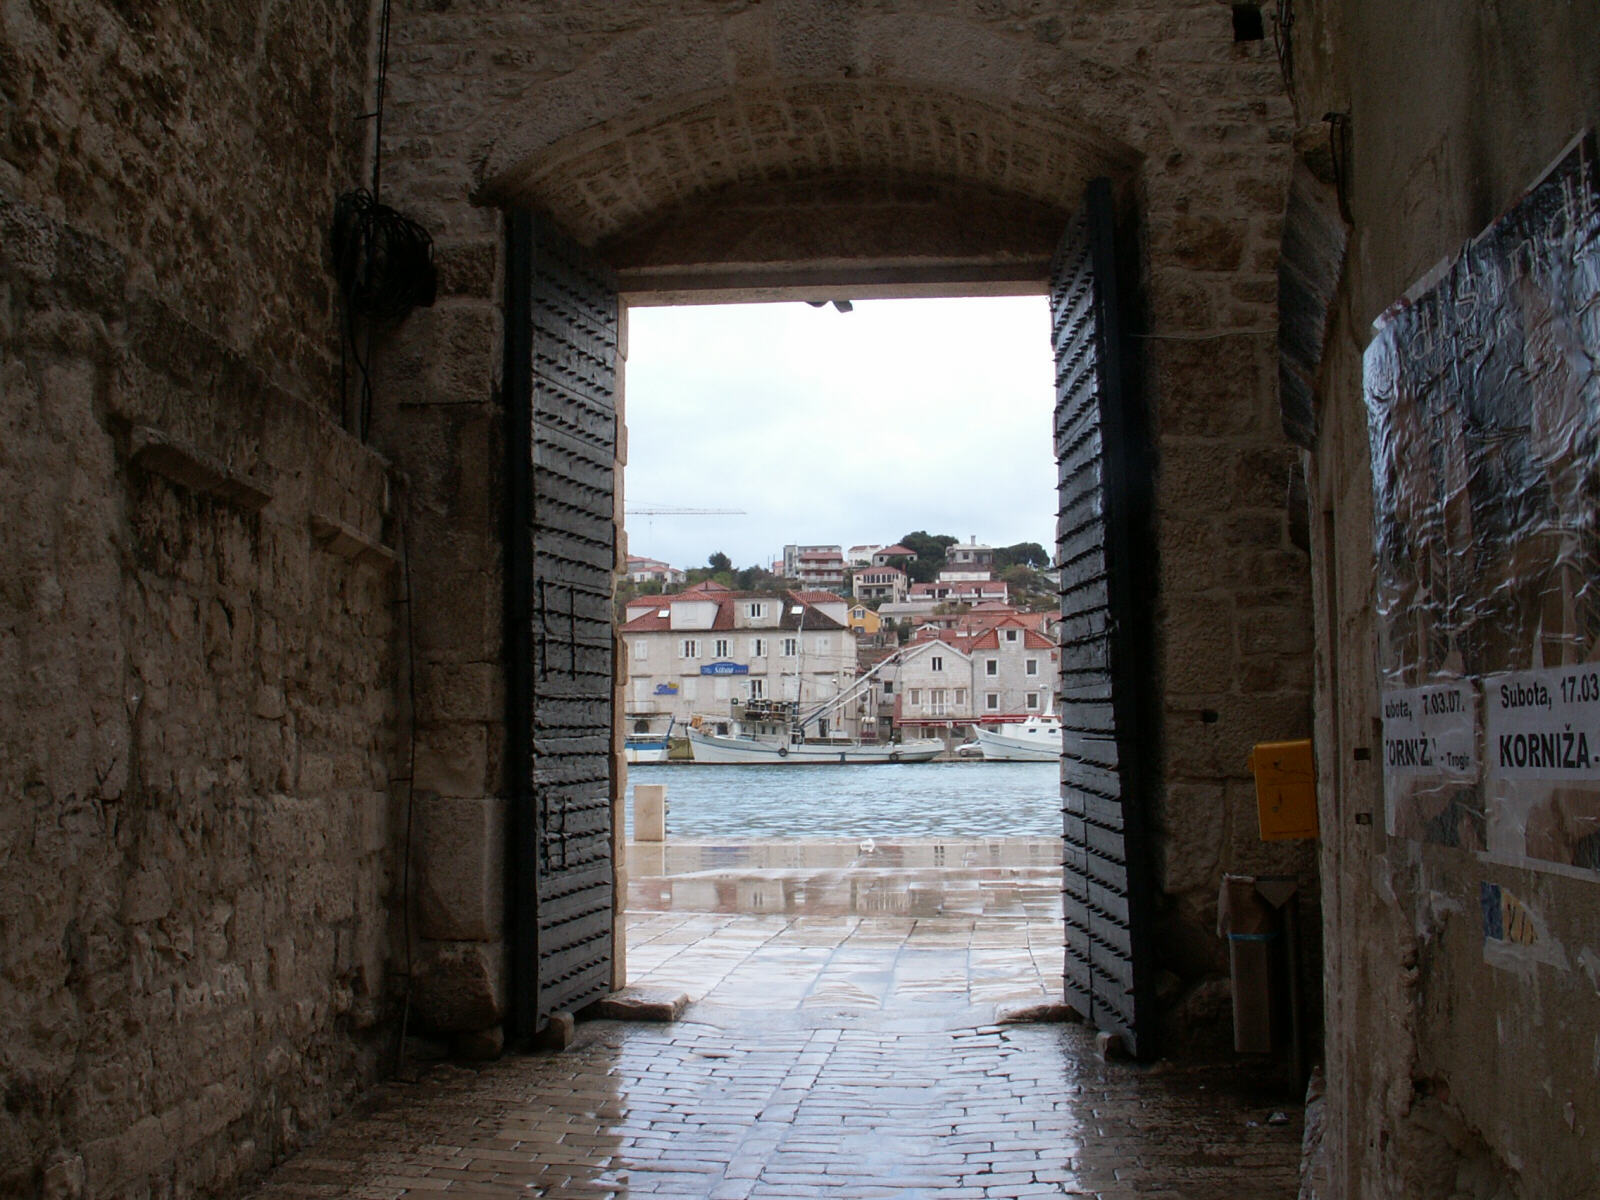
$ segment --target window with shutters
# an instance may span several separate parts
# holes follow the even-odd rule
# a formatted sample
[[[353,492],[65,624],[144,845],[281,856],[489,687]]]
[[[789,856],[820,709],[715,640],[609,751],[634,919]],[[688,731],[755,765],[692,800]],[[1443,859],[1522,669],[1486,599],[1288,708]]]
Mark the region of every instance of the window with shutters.
[[[680,643],[679,657],[686,659],[698,659],[700,655],[700,644],[698,639],[683,639]]]

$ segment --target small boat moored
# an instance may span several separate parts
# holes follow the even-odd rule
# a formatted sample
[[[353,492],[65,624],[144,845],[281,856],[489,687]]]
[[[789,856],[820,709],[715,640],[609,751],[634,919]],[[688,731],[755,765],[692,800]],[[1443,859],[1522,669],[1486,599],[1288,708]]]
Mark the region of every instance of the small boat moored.
[[[1061,722],[1057,716],[1048,712],[1029,716],[1024,719],[977,726],[975,735],[985,761],[1055,761],[1060,759],[1063,749]]]
[[[625,761],[631,764],[663,762],[667,760],[673,729],[673,720],[669,715],[665,730],[656,733],[649,728],[650,723],[647,718],[634,719],[631,723],[633,730],[625,736],[624,745]]]

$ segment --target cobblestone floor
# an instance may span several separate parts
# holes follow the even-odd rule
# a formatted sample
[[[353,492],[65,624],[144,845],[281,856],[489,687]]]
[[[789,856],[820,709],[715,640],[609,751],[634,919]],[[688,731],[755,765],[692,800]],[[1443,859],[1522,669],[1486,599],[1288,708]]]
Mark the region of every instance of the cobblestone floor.
[[[1299,1108],[1242,1090],[1232,1069],[1101,1062],[1090,1030],[1078,1025],[996,1025],[995,1010],[1054,996],[1062,927],[1047,917],[744,914],[665,911],[629,917],[630,981],[688,992],[694,1002],[676,1025],[587,1021],[564,1053],[512,1057],[475,1069],[437,1063],[382,1088],[370,1104],[268,1178],[256,1200],[421,1196],[559,1198],[678,1196],[725,1200],[1087,1197],[1204,1200],[1279,1200],[1296,1194]]]

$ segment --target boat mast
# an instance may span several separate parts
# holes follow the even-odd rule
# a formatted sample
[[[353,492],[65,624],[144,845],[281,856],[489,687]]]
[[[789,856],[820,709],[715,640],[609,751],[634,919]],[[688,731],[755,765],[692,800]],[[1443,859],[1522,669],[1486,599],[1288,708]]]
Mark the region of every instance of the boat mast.
[[[799,719],[799,724],[803,728],[857,698],[876,675],[891,665],[903,665],[911,659],[929,650],[938,643],[928,642],[908,650],[898,650],[857,678],[851,686],[823,703]]]

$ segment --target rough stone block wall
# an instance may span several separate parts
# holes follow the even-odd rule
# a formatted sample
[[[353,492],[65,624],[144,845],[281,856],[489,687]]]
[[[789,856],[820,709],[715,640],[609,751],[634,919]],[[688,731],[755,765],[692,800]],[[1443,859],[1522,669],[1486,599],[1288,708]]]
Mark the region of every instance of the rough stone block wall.
[[[498,1053],[508,998],[509,970],[504,937],[505,867],[503,604],[501,480],[503,475],[501,301],[504,287],[500,214],[495,210],[467,208],[452,225],[431,224],[440,279],[438,301],[374,343],[374,442],[411,481],[408,517],[416,665],[416,855],[414,1020],[424,1032],[458,1035],[457,1050],[474,1055]],[[412,216],[427,216],[403,193],[390,200]]]
[[[1354,223],[1318,386],[1319,433],[1310,471],[1317,599],[1317,739],[1323,856],[1328,1095],[1324,1158],[1307,1196],[1338,1198],[1540,1197],[1591,1194],[1600,1175],[1600,1110],[1594,1085],[1600,1054],[1600,986],[1594,966],[1600,943],[1596,882],[1486,862],[1473,852],[1386,835],[1381,758],[1372,481],[1361,360],[1375,319],[1422,276],[1506,211],[1580,131],[1600,124],[1600,4],[1536,5],[1511,22],[1495,4],[1420,4],[1398,26],[1368,6],[1348,2],[1312,7],[1297,40],[1297,107],[1309,127],[1329,111],[1349,114],[1346,200]],[[1522,898],[1541,931],[1550,961],[1494,965],[1485,938],[1479,891],[1484,884],[1500,885]]]
[[[1161,952],[1181,1050],[1196,1029],[1225,1029],[1224,947],[1214,931],[1217,886],[1224,870],[1293,873],[1314,893],[1314,851],[1258,841],[1247,755],[1255,742],[1310,734],[1310,601],[1306,555],[1291,541],[1289,476],[1297,457],[1277,427],[1275,353],[1277,247],[1291,161],[1292,116],[1271,42],[1234,43],[1230,6],[1205,0],[1148,0],[1109,7],[1077,3],[883,2],[870,5],[686,0],[676,4],[403,6],[396,10],[387,171],[396,204],[428,225],[446,258],[494,273],[497,204],[532,204],[584,241],[637,259],[618,268],[740,267],[746,285],[772,289],[869,261],[899,264],[1039,260],[1048,258],[1046,209],[1064,225],[1092,174],[1110,174],[1132,195],[1143,259],[1146,385],[1158,423],[1161,652],[1164,793],[1155,816]],[[457,508],[450,488],[493,478],[498,292],[475,281],[395,339],[377,442],[419,480],[433,510],[425,544],[441,555],[435,588],[473,603],[418,612],[439,664],[497,667],[498,615],[481,616],[476,597],[500,591],[492,552],[477,552],[499,510]],[[488,797],[497,786],[494,724],[502,714],[492,686],[435,731],[440,795]],[[452,943],[472,963],[475,1022],[496,1005],[486,941]],[[978,241],[1000,212],[1018,214],[986,250]],[[945,201],[964,207],[956,220],[928,218]],[[907,230],[926,231],[927,245],[908,245]]]
[[[389,467],[337,427],[337,324],[321,254],[334,190],[356,181],[366,25],[337,5],[152,6],[84,3],[9,6],[0,17],[0,564],[0,1089],[0,1193],[25,1196],[223,1194],[313,1133],[375,1076],[393,1009],[385,992],[393,877],[396,606]]]

